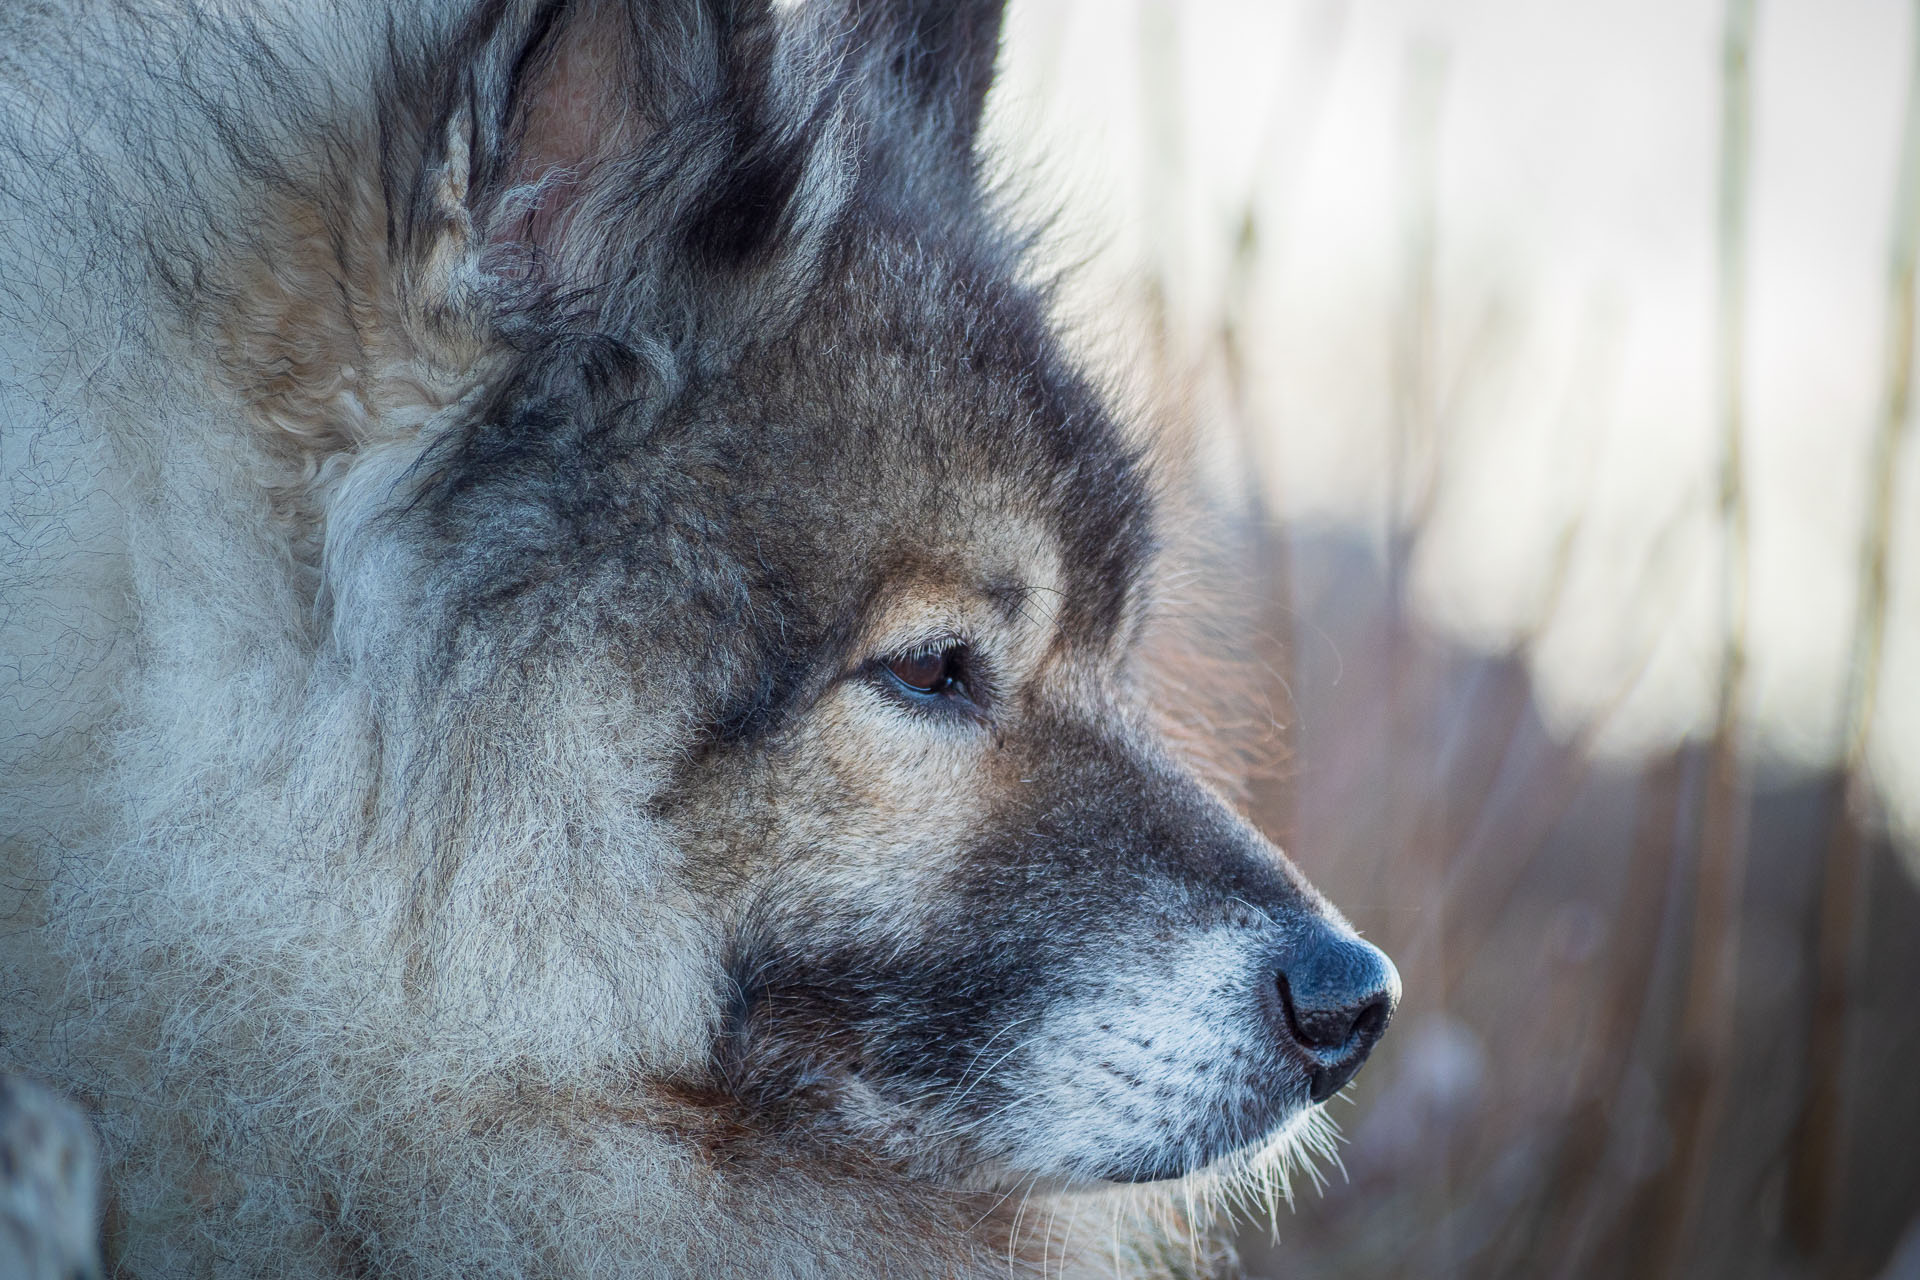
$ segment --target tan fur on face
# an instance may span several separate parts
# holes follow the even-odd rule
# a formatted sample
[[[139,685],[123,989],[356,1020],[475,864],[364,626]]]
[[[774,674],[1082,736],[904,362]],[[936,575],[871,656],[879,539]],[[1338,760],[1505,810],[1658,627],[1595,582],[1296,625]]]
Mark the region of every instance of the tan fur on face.
[[[943,724],[905,710],[877,684],[866,664],[949,639],[963,641],[975,660],[990,672],[995,703],[1042,697],[1073,673],[1055,617],[1065,581],[1057,550],[1048,532],[1004,507],[975,507],[949,538],[930,531],[925,545],[940,549],[936,557],[905,547],[880,597],[868,612],[853,651],[860,660],[834,682],[807,717],[792,750],[781,756],[780,776],[763,784],[769,793],[812,801],[784,804],[770,819],[781,823],[785,848],[832,850],[817,874],[840,881],[857,901],[898,906],[917,883],[934,893],[944,871],[940,860],[921,853],[982,809],[984,797],[999,785],[1018,785],[997,776],[992,733],[985,725],[957,720]]]

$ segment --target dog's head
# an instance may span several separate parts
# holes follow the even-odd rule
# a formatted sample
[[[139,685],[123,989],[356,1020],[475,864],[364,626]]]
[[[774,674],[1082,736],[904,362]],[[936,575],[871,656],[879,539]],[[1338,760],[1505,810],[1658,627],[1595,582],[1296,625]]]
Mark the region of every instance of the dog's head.
[[[1392,1015],[1399,979],[1285,859],[1162,743],[1147,708],[1142,629],[1154,606],[1154,493],[1141,456],[1059,344],[1013,237],[982,191],[974,137],[1000,34],[997,3],[854,3],[848,7],[605,2],[489,4],[448,38],[400,52],[381,109],[381,199],[330,197],[387,209],[383,270],[343,271],[390,326],[351,400],[263,391],[334,453],[308,469],[333,651],[392,721],[368,843],[417,852],[394,876],[409,990],[527,1058],[586,1065],[623,1056],[697,1085],[768,1126],[966,1184],[1171,1178],[1273,1137],[1352,1078]]]

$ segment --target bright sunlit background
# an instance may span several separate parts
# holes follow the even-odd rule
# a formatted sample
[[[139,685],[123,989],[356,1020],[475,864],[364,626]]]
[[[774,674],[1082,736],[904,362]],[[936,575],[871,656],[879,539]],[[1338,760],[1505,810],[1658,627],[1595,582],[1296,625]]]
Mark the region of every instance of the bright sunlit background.
[[[1101,363],[1190,445],[1200,548],[1174,581],[1219,628],[1237,666],[1196,665],[1207,731],[1233,742],[1247,806],[1403,969],[1407,1004],[1343,1115],[1347,1174],[1241,1244],[1251,1273],[1281,1276],[1920,1276],[1920,495],[1908,406],[1920,162],[1914,5],[1881,0],[1014,0],[990,125],[1024,208],[1058,213],[1048,244],[1075,266],[1064,303]]]

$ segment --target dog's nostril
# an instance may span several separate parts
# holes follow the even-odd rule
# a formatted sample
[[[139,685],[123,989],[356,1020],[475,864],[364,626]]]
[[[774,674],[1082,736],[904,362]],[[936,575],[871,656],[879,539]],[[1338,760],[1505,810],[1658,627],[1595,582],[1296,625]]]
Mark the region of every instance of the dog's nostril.
[[[1355,1041],[1365,1040],[1370,1046],[1384,1028],[1391,1011],[1391,1003],[1385,992],[1377,993],[1356,1006],[1344,1005],[1332,1008],[1301,1007],[1295,1000],[1287,974],[1277,976],[1277,985],[1289,1032],[1303,1047],[1322,1050],[1338,1050]]]
[[[1382,991],[1365,1003],[1354,1020],[1348,1036],[1349,1041],[1363,1041],[1370,1046],[1383,1032],[1392,1012],[1393,1000],[1387,992]]]
[[[1277,974],[1276,983],[1289,1034],[1298,1043],[1308,1048],[1333,1047],[1344,1042],[1344,1034],[1330,1043],[1326,1037],[1326,1019],[1309,1008],[1304,1020],[1294,998],[1288,976],[1285,972]]]

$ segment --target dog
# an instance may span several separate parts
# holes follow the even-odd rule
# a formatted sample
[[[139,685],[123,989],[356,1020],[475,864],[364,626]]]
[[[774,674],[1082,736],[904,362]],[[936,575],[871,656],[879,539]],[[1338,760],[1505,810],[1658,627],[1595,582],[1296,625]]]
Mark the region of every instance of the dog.
[[[0,1067],[45,1080],[85,1106],[100,1140],[109,1267],[125,1275],[954,1277],[1205,1273],[1234,1265],[1211,1198],[1273,1178],[1384,1031],[1400,992],[1396,972],[1168,743],[1153,705],[1160,482],[1138,434],[1058,333],[1030,235],[983,172],[978,133],[1002,30],[997,0],[81,0],[0,13],[1,706]]]

